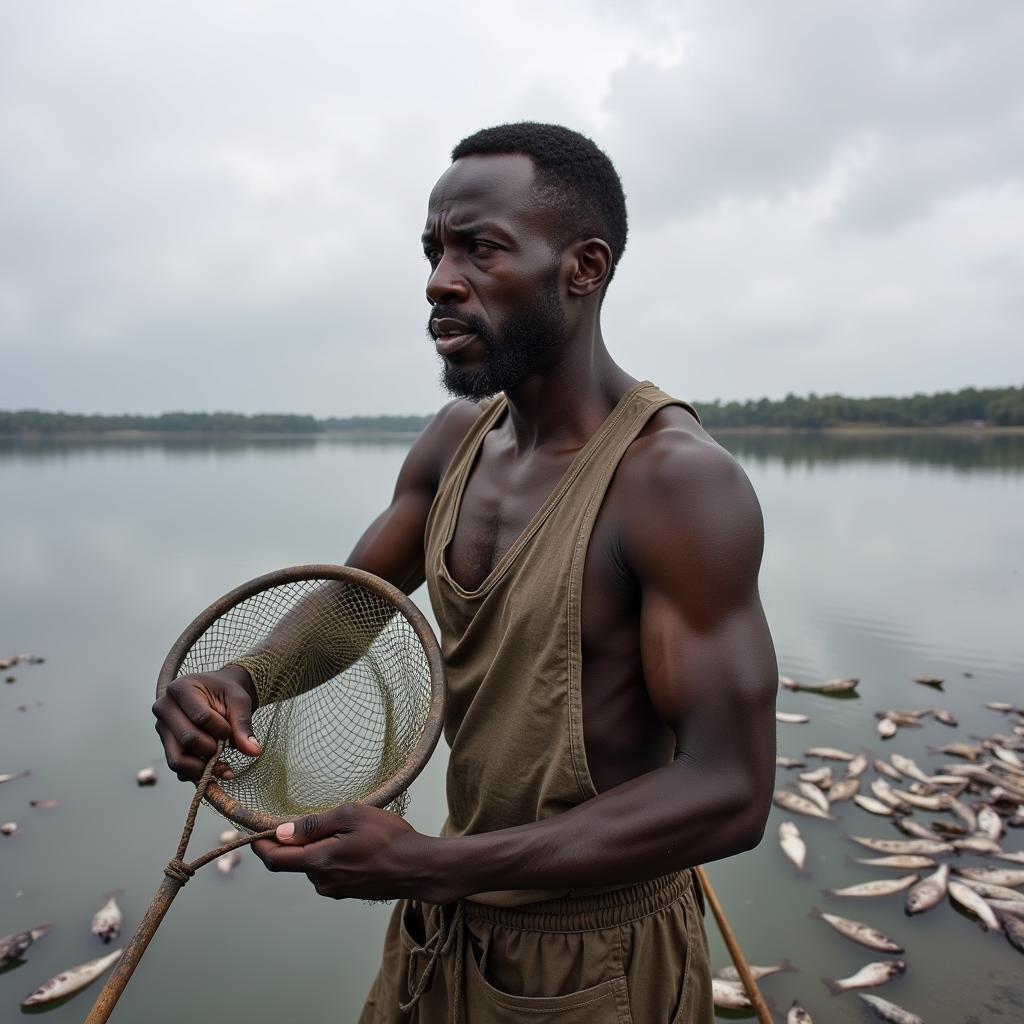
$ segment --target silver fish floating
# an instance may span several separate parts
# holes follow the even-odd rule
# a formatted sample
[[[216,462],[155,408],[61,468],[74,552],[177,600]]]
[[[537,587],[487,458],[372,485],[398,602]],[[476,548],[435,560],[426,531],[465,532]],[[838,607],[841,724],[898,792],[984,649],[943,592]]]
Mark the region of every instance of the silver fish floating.
[[[929,783],[929,777],[920,768],[913,759],[906,757],[895,751],[890,757],[891,764],[903,775],[918,781]]]
[[[859,777],[865,772],[869,764],[868,758],[863,754],[858,754],[848,763],[846,773],[848,777]]]
[[[216,858],[216,869],[226,876],[231,874],[241,861],[241,856],[238,850],[232,850]]]
[[[746,1009],[751,1007],[751,1003],[742,984],[737,982],[732,982],[717,978],[712,978],[712,990],[713,1002],[716,1007],[727,1009]]]
[[[828,747],[813,747],[805,750],[804,754],[808,757],[816,757],[828,760],[835,760],[847,762],[852,762],[856,756],[840,749]]]
[[[806,845],[800,834],[796,824],[790,821],[780,823],[778,832],[780,845],[784,853],[800,872],[804,870],[806,858]]]
[[[974,745],[961,742],[954,742],[938,748],[940,752],[949,754],[960,757],[973,762],[980,758],[984,752],[980,745]]]
[[[995,841],[982,836],[971,836],[966,838],[952,841],[953,848],[962,852],[985,853],[996,853],[1000,852],[1000,847]]]
[[[916,874],[912,874],[895,879],[878,879],[833,890],[823,890],[826,894],[837,897],[852,898],[874,898],[888,895],[905,890],[916,883],[920,876]]]
[[[1024,864],[1024,851],[1020,851],[1016,852],[1000,852],[993,855],[998,859],[1014,863]]]
[[[893,790],[896,796],[905,803],[919,809],[935,812],[940,812],[948,809],[949,795],[942,793],[929,796],[924,796],[903,790]]]
[[[978,810],[977,819],[977,830],[985,837],[995,842],[1001,838],[1004,830],[1002,822],[999,816],[991,807],[983,806]]]
[[[881,1019],[896,1024],[924,1024],[923,1019],[899,1006],[880,997],[863,993],[858,993],[859,997],[872,1008]]]
[[[1024,953],[1024,920],[1011,915],[1005,915],[1000,919],[1008,940],[1019,952]]]
[[[945,709],[933,709],[932,712],[933,717],[942,724],[952,727],[958,726],[958,721],[952,713]]]
[[[928,856],[952,852],[954,848],[952,844],[931,838],[927,839],[900,840],[896,839],[879,839],[851,835],[847,835],[848,838],[867,848],[880,853],[895,854],[918,854]]]
[[[786,1016],[786,1024],[813,1024],[813,1020],[810,1014],[795,1000]]]
[[[913,677],[913,681],[916,683],[938,689],[941,689],[945,681],[945,679],[941,677],[927,676],[923,675]]]
[[[822,811],[828,813],[830,806],[828,799],[820,788],[809,782],[799,781],[798,786],[801,794]]]
[[[805,767],[805,762],[801,760],[783,756],[776,756],[776,766],[786,769]]]
[[[772,801],[777,805],[788,811],[826,820],[835,820],[832,815],[822,810],[813,802],[805,797],[787,790],[775,790]]]
[[[118,937],[120,933],[123,917],[122,913],[117,903],[116,896],[120,894],[121,890],[106,895],[105,902],[92,918],[91,927],[91,932],[101,939],[105,944]]]
[[[756,980],[781,972],[793,972],[798,969],[785,958],[780,964],[767,966],[748,965],[752,977]],[[716,972],[715,977],[727,981],[740,982],[739,973],[735,966],[727,966]]]
[[[896,735],[898,728],[895,722],[890,718],[884,717],[878,720],[877,728],[877,732],[882,739],[889,739]]]
[[[7,836],[15,835],[19,830],[19,826],[17,822],[10,821],[0,824],[0,834]]]
[[[852,692],[856,689],[860,680],[856,678],[834,678],[819,684],[797,684],[795,690],[823,694],[832,694]]]
[[[0,967],[20,958],[34,942],[45,935],[50,930],[51,925],[45,924],[29,930],[0,937]]]
[[[876,798],[890,807],[896,810],[909,810],[909,806],[901,799],[894,788],[884,779],[875,779],[870,782],[869,787]]]
[[[904,948],[891,940],[878,930],[866,924],[839,916],[822,912],[818,907],[811,907],[810,916],[822,919],[843,936],[863,946],[880,952],[897,953],[904,953]]]
[[[870,813],[882,816],[893,816],[893,809],[880,801],[860,794],[853,795],[853,801],[860,807]]]
[[[936,866],[936,861],[930,857],[919,855],[893,855],[874,858],[854,858],[855,862],[866,866],[907,870],[916,870]]]
[[[1005,702],[991,701],[993,702],[986,702],[984,706],[989,709],[1003,713],[1011,712],[1014,708],[1013,705]]]
[[[1024,895],[1012,888],[985,881],[980,881],[969,878],[960,878],[961,882],[987,900],[994,899],[1009,901],[1024,899]]]
[[[934,873],[925,877],[910,889],[907,895],[905,906],[905,913],[909,916],[929,910],[943,901],[946,895],[949,876],[949,868],[948,864],[942,864]]]
[[[810,721],[809,716],[799,713],[789,713],[780,711],[776,711],[775,715],[777,722],[788,724],[804,724]]]
[[[906,834],[923,841],[931,841],[935,833],[910,817],[898,817],[892,819],[893,823],[898,829]]]
[[[798,777],[800,781],[811,783],[824,789],[830,788],[833,780],[833,772],[830,766],[824,766],[817,769],[799,773]]]
[[[854,796],[858,791],[860,786],[860,779],[855,776],[847,776],[830,786],[828,792],[828,799],[831,804],[847,800]]]
[[[154,786],[157,782],[157,773],[154,767],[150,766],[139,770],[136,774],[136,782],[140,787],[149,786]]]
[[[12,773],[0,774],[0,784],[6,783],[30,774],[27,770],[22,772]]]
[[[243,834],[233,829],[228,829],[219,833],[218,838],[219,844],[224,845],[235,841],[242,838]]]
[[[958,867],[953,870],[958,876],[1002,886],[1015,887],[1024,885],[1024,870],[989,868]],[[1024,899],[1024,894],[1019,898]]]
[[[948,891],[951,898],[962,907],[978,917],[984,927],[989,930],[1001,931],[1002,927],[991,908],[980,895],[965,885],[954,880],[950,880],[948,884]]]
[[[821,979],[833,995],[838,995],[844,992],[854,989],[876,987],[884,984],[896,975],[904,973],[906,969],[906,963],[902,960],[873,962],[865,965],[861,970],[846,978],[833,980],[825,978]]]
[[[875,759],[874,764],[876,771],[896,781],[902,781],[902,775],[886,761],[879,759]]]
[[[105,956],[87,962],[62,972],[45,982],[22,1001],[22,1006],[30,1006],[45,1003],[71,994],[85,987],[106,971],[121,956],[122,950],[118,949]]]

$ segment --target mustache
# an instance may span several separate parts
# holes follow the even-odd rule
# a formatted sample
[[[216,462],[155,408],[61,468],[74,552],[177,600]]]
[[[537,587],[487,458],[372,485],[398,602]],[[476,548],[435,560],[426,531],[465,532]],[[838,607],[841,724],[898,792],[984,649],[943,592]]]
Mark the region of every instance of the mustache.
[[[467,314],[454,307],[440,304],[433,307],[428,317],[426,325],[426,334],[432,339],[436,340],[436,336],[433,331],[432,326],[433,321],[447,318],[457,320],[466,325],[470,333],[476,334],[486,343],[491,339],[492,335],[489,327],[482,319],[472,314]]]

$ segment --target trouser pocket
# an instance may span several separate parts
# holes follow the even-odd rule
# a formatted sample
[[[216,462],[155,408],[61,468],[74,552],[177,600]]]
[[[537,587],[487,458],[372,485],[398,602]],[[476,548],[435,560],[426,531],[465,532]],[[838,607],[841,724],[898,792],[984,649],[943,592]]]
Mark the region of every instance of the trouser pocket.
[[[467,1015],[469,1021],[490,1024],[521,1024],[525,1021],[538,1024],[550,1021],[559,1024],[631,1024],[625,976],[615,977],[588,988],[552,997],[515,995],[502,991],[485,978],[486,965],[481,966],[470,945],[466,950],[465,976]]]

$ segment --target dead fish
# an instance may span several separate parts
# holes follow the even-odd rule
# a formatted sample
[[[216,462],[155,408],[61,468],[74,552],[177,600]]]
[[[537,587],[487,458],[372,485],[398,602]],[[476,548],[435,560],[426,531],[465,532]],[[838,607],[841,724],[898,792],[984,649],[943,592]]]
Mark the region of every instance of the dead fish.
[[[830,806],[828,799],[821,789],[811,783],[801,781],[797,783],[801,794],[819,808],[823,812],[828,813]]]
[[[954,872],[959,876],[1003,886],[1014,887],[1024,885],[1024,870],[989,868],[957,867]],[[1019,897],[1024,900],[1024,893]]]
[[[843,936],[866,947],[880,952],[903,953],[905,949],[891,940],[878,930],[866,924],[823,912],[818,907],[811,907],[810,916],[822,919]]]
[[[1,784],[20,778],[29,775],[28,770],[15,773],[0,774],[0,784]]]
[[[787,790],[775,790],[772,801],[784,809],[789,811],[827,820],[834,820],[832,815],[822,810],[814,803],[805,797]]]
[[[44,936],[50,929],[52,925],[44,924],[32,929],[18,933],[14,933],[0,938],[0,967],[21,957],[35,941]]]
[[[889,895],[906,889],[915,884],[920,876],[916,874],[912,874],[895,879],[878,879],[845,887],[840,889],[824,890],[827,894],[837,897],[850,898],[874,898]]]
[[[150,766],[139,770],[136,774],[136,781],[139,786],[151,786],[156,784],[157,780],[157,775],[155,767]]]
[[[846,773],[848,777],[858,777],[866,771],[869,763],[868,758],[863,754],[857,754],[848,765]]]
[[[931,796],[924,796],[902,790],[893,790],[898,798],[916,808],[933,812],[939,812],[947,809],[949,798],[947,794],[939,794]]]
[[[858,993],[859,997],[871,1007],[881,1019],[896,1024],[925,1024],[922,1018],[885,999],[870,994]]]
[[[238,840],[239,839],[243,838],[243,833],[233,829],[228,829],[219,833],[218,838],[219,845],[224,845]]]
[[[997,912],[997,916],[1004,914],[1009,914],[1018,917],[1024,917],[1024,896],[1013,901],[994,899],[989,899],[986,901],[993,910]]]
[[[906,969],[906,963],[902,960],[873,962],[865,965],[861,970],[846,978],[834,980],[824,978],[820,979],[834,996],[853,989],[876,987],[886,983],[894,976],[904,973]]]
[[[786,769],[804,767],[805,763],[804,761],[784,756],[777,756],[776,761],[776,766]]]
[[[870,813],[883,816],[893,816],[893,809],[880,801],[870,797],[860,794],[853,795],[853,801],[859,806]]]
[[[884,779],[875,779],[870,782],[869,787],[876,798],[890,807],[897,810],[909,810],[909,806],[902,800],[890,784]]]
[[[928,828],[910,817],[894,817],[892,820],[894,825],[905,834],[920,840],[929,841],[934,838],[934,833]]]
[[[955,849],[962,852],[985,853],[995,853],[1000,851],[999,845],[994,841],[982,836],[970,836],[963,839],[953,840],[952,844]]]
[[[879,759],[875,759],[874,766],[877,772],[894,780],[902,781],[902,775],[886,761]]]
[[[932,831],[946,837],[953,838],[959,838],[967,835],[967,831],[966,827],[963,823],[948,821],[943,819],[930,822],[930,827]]]
[[[717,978],[712,978],[712,985],[713,1002],[716,1007],[727,1009],[745,1009],[751,1007],[751,1003],[742,984],[738,982],[732,982]]]
[[[780,711],[776,711],[776,720],[781,723],[794,724],[803,724],[810,721],[809,716],[798,713],[789,713]]]
[[[912,680],[916,683],[938,689],[942,689],[945,679],[940,677],[926,676],[915,676]]]
[[[1008,940],[1019,952],[1024,953],[1024,920],[1012,915],[1003,915],[1000,919],[1001,924],[1006,934]]]
[[[985,837],[993,841],[998,841],[1003,833],[1003,825],[999,816],[991,807],[983,806],[979,810],[977,816],[977,823],[978,831]]]
[[[828,760],[835,760],[849,762],[854,761],[854,755],[837,748],[825,747],[813,747],[805,750],[804,754],[808,757],[816,757]]]
[[[1019,863],[1024,864],[1024,851],[1020,851],[1011,853],[1001,852],[993,855],[998,859],[1014,863]]]
[[[780,823],[778,832],[780,845],[784,853],[800,871],[804,870],[806,858],[806,845],[800,834],[796,824],[790,821]]]
[[[87,962],[62,972],[45,982],[22,1001],[22,1006],[31,1006],[51,1001],[73,993],[86,986],[102,974],[120,957],[122,950],[118,949],[105,956]]]
[[[34,799],[30,801],[30,806],[42,809],[53,809],[59,806],[59,802],[54,799]]]
[[[109,894],[105,898],[105,902],[92,918],[91,931],[105,943],[109,942],[120,934],[123,916],[115,898],[123,891],[119,890]]]
[[[795,1000],[786,1016],[786,1024],[813,1024],[813,1020],[810,1014]]]
[[[992,744],[990,748],[997,758],[1011,767],[1020,771],[1024,770],[1024,764],[1014,751],[997,744]]]
[[[826,694],[830,694],[850,692],[856,689],[859,683],[859,679],[855,678],[838,678],[828,680],[820,684],[802,684],[798,688],[805,691]]]
[[[798,970],[785,958],[780,964],[768,966],[748,965],[750,972],[755,980],[781,972],[793,972]],[[716,972],[715,977],[724,980],[738,982],[740,981],[738,970],[735,966],[728,966]]]
[[[895,751],[890,757],[891,764],[904,776],[923,782],[928,783],[929,778],[920,768],[913,759],[906,757]]]
[[[1013,901],[1024,899],[1024,895],[1009,887],[983,881],[963,877],[958,880],[987,900],[994,899]]]
[[[962,820],[968,831],[973,832],[977,830],[977,818],[972,808],[966,804],[954,797],[950,797],[949,804],[949,809]]]
[[[861,780],[857,777],[846,777],[834,783],[829,787],[828,794],[829,803],[835,803],[847,800],[854,796],[858,792]]]
[[[952,727],[958,726],[958,721],[952,713],[946,709],[932,709],[933,717],[942,724]]]
[[[800,781],[810,783],[825,789],[831,787],[833,776],[832,768],[828,766],[824,766],[817,769],[800,773],[798,777]]]
[[[784,676],[779,676],[779,685],[784,688],[792,690],[796,690],[799,684],[795,680],[790,677]]]
[[[241,856],[238,850],[232,850],[216,858],[216,869],[226,876],[230,874],[241,861]]]
[[[883,720],[887,719],[899,727],[910,727],[914,728],[921,727],[920,717],[924,713],[908,712],[893,710],[889,710],[882,712],[876,712],[876,717]]]
[[[905,854],[930,856],[952,852],[954,848],[951,844],[933,838],[912,840],[880,839],[856,836],[847,834],[848,838],[868,848],[881,853],[894,854]]]
[[[936,866],[936,862],[933,858],[920,855],[892,855],[876,858],[853,858],[855,862],[869,866],[906,870],[915,870]]]
[[[11,821],[0,824],[0,834],[7,836],[13,835],[19,831],[19,827],[18,823]]]
[[[979,745],[975,745],[959,742],[955,742],[943,746],[937,749],[941,752],[964,758],[973,762],[977,760],[984,752],[983,748]]]
[[[905,913],[909,916],[929,910],[943,900],[946,894],[949,875],[949,864],[941,864],[934,873],[923,878],[908,891],[905,906]]]
[[[1005,713],[1009,712],[1013,710],[1013,705],[1005,702],[991,701],[993,702],[986,702],[984,706],[989,709],[1000,712]]]
[[[951,898],[956,902],[979,918],[984,927],[990,930],[998,931],[1003,930],[993,911],[979,894],[969,887],[955,880],[950,880],[948,884],[948,891]]]
[[[889,739],[896,735],[898,728],[895,722],[891,719],[887,717],[883,717],[878,721],[877,728],[877,732],[882,739]]]

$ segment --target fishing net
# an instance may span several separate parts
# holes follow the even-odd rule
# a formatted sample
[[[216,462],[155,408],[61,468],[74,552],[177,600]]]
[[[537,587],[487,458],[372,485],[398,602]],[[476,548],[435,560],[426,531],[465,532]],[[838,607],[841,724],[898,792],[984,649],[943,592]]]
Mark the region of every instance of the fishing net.
[[[218,617],[185,653],[176,675],[211,672],[231,663],[246,667],[260,696],[252,727],[263,753],[254,759],[230,747],[221,754],[233,777],[218,784],[230,800],[278,818],[290,818],[352,802],[365,802],[399,772],[422,735],[431,700],[431,669],[427,653],[413,626],[389,598],[351,580],[301,579],[282,583],[249,596]],[[402,814],[407,798],[403,791],[390,803],[389,809]]]

